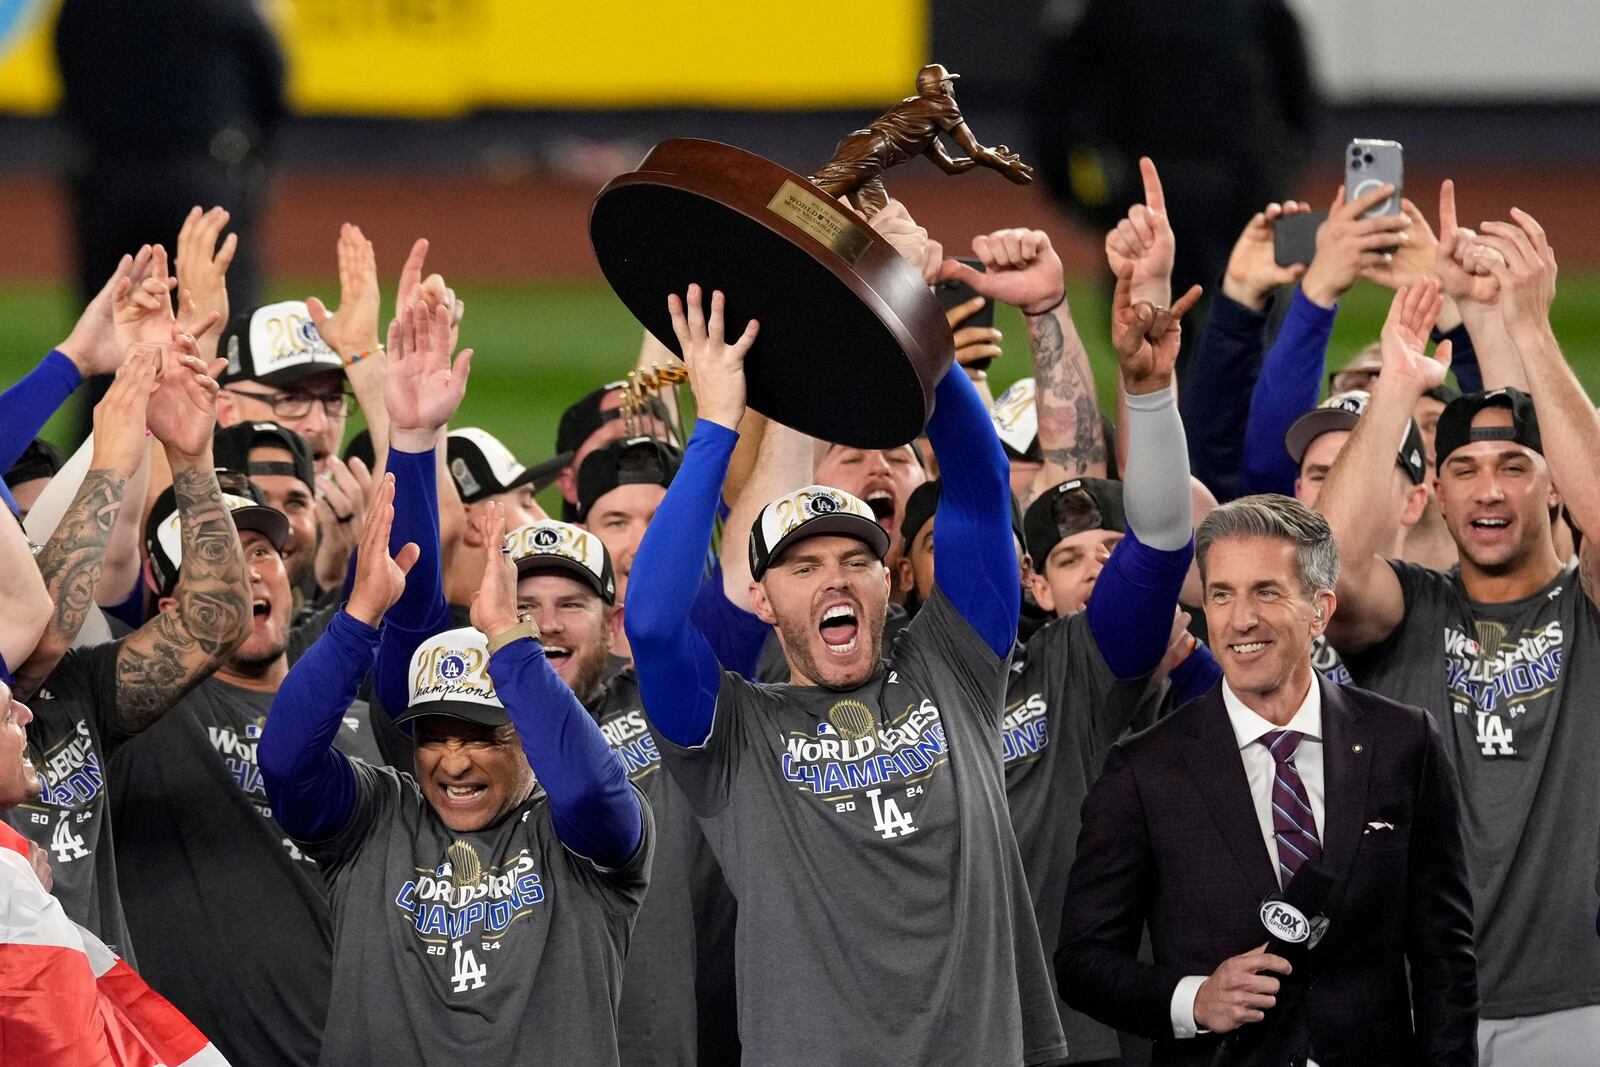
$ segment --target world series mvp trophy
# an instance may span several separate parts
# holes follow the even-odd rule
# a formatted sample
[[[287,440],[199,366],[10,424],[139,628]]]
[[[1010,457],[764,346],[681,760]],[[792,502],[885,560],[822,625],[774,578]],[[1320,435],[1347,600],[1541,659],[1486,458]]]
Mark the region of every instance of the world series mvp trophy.
[[[590,237],[603,273],[623,303],[660,342],[681,356],[667,309],[667,294],[683,294],[691,283],[725,292],[728,334],[735,337],[749,319],[758,319],[762,328],[745,362],[749,405],[763,414],[819,439],[866,448],[894,447],[919,437],[932,410],[935,386],[954,359],[952,330],[923,277],[859,216],[837,201],[841,196],[868,218],[887,203],[884,171],[922,155],[950,175],[985,166],[1019,185],[1031,182],[1031,169],[1004,146],[985,148],[970,131],[953,95],[955,75],[932,63],[917,73],[917,94],[901,100],[868,127],[844,137],[830,162],[809,179],[742,149],[702,139],[671,139],[654,146],[635,171],[616,177],[601,190],[590,213]],[[952,157],[939,139],[946,135],[967,154]]]

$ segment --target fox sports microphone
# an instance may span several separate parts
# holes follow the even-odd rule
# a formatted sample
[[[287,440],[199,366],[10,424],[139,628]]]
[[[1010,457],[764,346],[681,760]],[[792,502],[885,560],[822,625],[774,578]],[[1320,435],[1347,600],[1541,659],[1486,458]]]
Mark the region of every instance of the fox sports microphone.
[[[1316,863],[1307,862],[1302,865],[1283,892],[1272,895],[1262,902],[1259,912],[1260,920],[1268,936],[1265,952],[1287,959],[1296,971],[1326,931],[1326,920],[1322,915],[1333,886],[1333,878]],[[1230,1062],[1241,1039],[1243,1027],[1226,1035],[1218,1046],[1212,1062],[1215,1066]]]

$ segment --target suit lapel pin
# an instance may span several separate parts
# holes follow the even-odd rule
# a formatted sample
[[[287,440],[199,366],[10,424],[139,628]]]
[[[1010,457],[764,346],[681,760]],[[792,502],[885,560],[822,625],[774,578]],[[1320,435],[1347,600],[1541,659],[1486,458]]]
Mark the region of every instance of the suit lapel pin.
[[[1359,753],[1363,751],[1363,746],[1358,743],[1352,746],[1352,751],[1355,753]]]

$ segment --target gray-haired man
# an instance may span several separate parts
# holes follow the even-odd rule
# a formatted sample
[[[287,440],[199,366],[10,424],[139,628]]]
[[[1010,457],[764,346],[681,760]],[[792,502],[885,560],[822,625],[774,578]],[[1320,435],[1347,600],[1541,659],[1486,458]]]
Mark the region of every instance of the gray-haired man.
[[[1157,1063],[1204,1064],[1219,1056],[1254,1063],[1475,1064],[1477,997],[1470,900],[1463,858],[1456,784],[1437,728],[1425,712],[1316,677],[1310,647],[1334,613],[1339,554],[1322,517],[1289,497],[1255,495],[1219,507],[1199,527],[1197,545],[1211,645],[1225,675],[1218,687],[1112,751],[1088,798],[1065,904],[1057,975],[1065,1001],[1110,1025],[1154,1038]],[[1155,963],[1138,959],[1141,929],[1148,925]]]

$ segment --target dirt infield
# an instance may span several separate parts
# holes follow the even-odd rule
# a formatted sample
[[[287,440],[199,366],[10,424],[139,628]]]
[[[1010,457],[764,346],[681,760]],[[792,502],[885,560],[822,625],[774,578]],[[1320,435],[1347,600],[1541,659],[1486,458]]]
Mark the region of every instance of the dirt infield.
[[[265,263],[269,276],[305,278],[332,274],[334,237],[341,221],[358,221],[378,246],[382,263],[395,263],[414,236],[426,235],[434,242],[430,267],[479,282],[591,280],[599,276],[587,239],[587,213],[595,188],[539,178],[503,180],[450,173],[419,179],[394,172],[328,174],[291,170],[279,173],[271,194]],[[1456,171],[1462,220],[1469,226],[1519,205],[1541,219],[1550,231],[1563,268],[1600,269],[1600,169],[1570,166]],[[1004,226],[1041,226],[1054,236],[1071,273],[1082,276],[1103,270],[1098,237],[1068,224],[1039,187],[1019,188],[1001,182],[940,180],[923,177],[897,181],[894,188],[931,232],[954,250],[964,250],[970,235]],[[68,205],[60,182],[50,175],[0,176],[0,224],[6,237],[6,255],[0,258],[0,282],[40,282],[70,279],[72,248]],[[1441,173],[1418,168],[1407,175],[1408,189],[1432,217]],[[1314,205],[1328,194],[1308,190],[1334,184],[1337,174],[1302,183]]]

